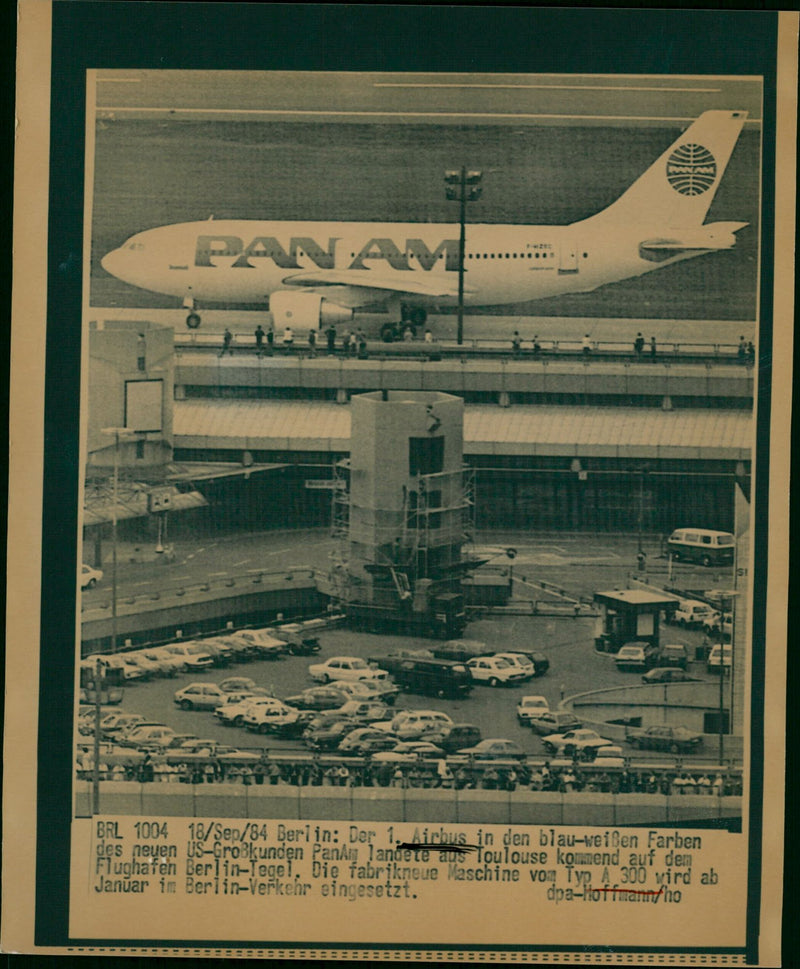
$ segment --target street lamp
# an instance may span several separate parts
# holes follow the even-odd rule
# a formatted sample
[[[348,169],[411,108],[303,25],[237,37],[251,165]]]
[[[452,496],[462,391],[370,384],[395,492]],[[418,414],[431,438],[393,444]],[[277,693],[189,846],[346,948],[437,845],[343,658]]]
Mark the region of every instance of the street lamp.
[[[483,172],[476,170],[468,171],[463,165],[460,170],[450,170],[445,172],[446,196],[447,200],[457,200],[460,204],[460,215],[459,219],[460,229],[459,253],[458,288],[458,311],[457,342],[459,346],[463,344],[464,271],[466,206],[467,201],[474,201],[480,198],[482,191],[480,184]]]
[[[134,433],[130,428],[122,427],[101,428],[101,433],[114,436],[114,452],[112,498],[112,593],[111,597],[112,619],[111,654],[115,653],[117,646],[117,533],[118,511],[119,459],[119,450],[120,436],[129,436]]]
[[[724,622],[726,614],[731,614],[730,653],[730,665],[729,672],[730,692],[728,713],[729,721],[729,732],[733,732],[733,711],[734,654],[735,618],[736,598],[739,593],[735,589],[727,591],[718,591],[708,596],[716,601],[720,615],[717,638],[720,652],[719,661],[719,734],[718,747],[720,764],[722,764],[724,755],[724,691],[725,677]]]

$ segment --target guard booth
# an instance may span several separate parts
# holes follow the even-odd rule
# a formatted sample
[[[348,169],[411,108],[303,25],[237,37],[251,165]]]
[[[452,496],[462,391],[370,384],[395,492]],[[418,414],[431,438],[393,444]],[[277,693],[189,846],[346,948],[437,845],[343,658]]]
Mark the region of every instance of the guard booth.
[[[636,641],[659,645],[660,616],[662,612],[668,615],[673,614],[680,601],[673,597],[640,589],[607,591],[595,593],[594,600],[600,610],[595,633],[595,647],[598,651],[616,653],[626,643]]]

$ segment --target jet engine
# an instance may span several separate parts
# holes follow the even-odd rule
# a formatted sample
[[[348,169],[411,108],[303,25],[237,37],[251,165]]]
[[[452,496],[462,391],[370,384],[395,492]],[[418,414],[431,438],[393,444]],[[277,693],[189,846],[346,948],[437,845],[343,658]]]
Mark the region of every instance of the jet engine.
[[[353,319],[353,310],[334,303],[313,292],[298,292],[280,291],[270,295],[269,306],[275,327],[319,328],[323,326],[347,322]]]

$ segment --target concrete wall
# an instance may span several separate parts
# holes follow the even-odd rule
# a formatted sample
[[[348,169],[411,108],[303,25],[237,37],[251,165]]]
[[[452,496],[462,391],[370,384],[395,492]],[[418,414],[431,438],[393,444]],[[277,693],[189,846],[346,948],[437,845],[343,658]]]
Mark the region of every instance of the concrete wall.
[[[127,381],[162,380],[161,411],[161,430],[136,435],[133,440],[121,439],[118,459],[120,468],[161,465],[171,460],[173,433],[173,390],[174,374],[173,329],[146,321],[91,321],[89,328],[89,396],[87,442],[88,466],[107,469],[113,465],[115,445],[114,437],[102,432],[103,428],[126,426],[125,389]]]
[[[620,826],[639,825],[705,824],[716,821],[734,822],[742,816],[741,798],[733,796],[578,793],[426,789],[422,788],[354,788],[274,786],[194,785],[126,782],[102,782],[100,793],[100,809],[102,814],[186,817],[219,817],[344,820],[386,822],[584,825]],[[78,817],[91,816],[91,783],[77,781],[75,810]]]

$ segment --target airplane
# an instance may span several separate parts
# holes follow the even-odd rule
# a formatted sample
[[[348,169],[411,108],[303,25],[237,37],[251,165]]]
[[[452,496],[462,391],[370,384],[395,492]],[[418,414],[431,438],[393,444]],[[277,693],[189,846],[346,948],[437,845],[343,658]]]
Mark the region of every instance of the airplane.
[[[385,309],[401,319],[383,325],[380,335],[388,342],[425,325],[428,309],[457,305],[461,254],[458,228],[446,223],[413,223],[208,220],[162,226],[135,234],[101,260],[102,267],[114,277],[143,289],[183,298],[189,329],[200,326],[199,302],[231,301],[268,305],[275,327],[321,328],[352,320],[356,309]],[[598,214],[566,226],[468,224],[463,256],[463,306],[508,304],[572,293],[582,293],[714,251],[731,249],[746,222],[703,223],[746,119],[746,111],[713,110],[702,113],[618,199]]]

